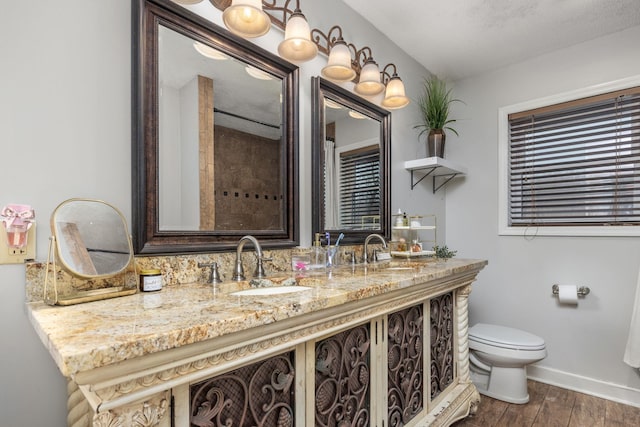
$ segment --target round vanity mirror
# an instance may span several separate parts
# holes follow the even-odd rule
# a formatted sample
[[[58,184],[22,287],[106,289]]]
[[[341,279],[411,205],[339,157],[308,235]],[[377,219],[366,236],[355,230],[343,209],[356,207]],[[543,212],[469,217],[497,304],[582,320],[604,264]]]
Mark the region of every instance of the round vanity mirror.
[[[70,273],[78,276],[87,278],[111,276],[121,272],[130,264],[132,257],[132,250],[128,231],[124,217],[115,207],[98,200],[72,199],[64,202],[55,209],[51,217],[51,226],[55,241],[59,260]]]

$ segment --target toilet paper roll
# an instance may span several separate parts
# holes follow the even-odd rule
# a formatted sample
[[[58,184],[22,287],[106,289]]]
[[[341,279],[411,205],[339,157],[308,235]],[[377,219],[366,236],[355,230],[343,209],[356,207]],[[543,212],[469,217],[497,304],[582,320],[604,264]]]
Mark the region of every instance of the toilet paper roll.
[[[578,305],[578,299],[577,286],[573,285],[559,285],[559,289],[558,298],[560,303],[563,304]]]

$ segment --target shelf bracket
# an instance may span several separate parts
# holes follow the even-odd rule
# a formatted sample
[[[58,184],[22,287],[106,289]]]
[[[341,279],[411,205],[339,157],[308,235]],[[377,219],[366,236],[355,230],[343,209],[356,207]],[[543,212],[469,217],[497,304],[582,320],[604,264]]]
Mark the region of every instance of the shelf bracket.
[[[411,189],[412,191],[415,187],[417,185],[425,178],[433,173],[436,169],[437,168],[431,168],[427,173],[422,176],[416,181],[414,183],[414,170],[410,170],[411,180]],[[434,185],[435,183],[435,175],[434,178]]]
[[[452,173],[454,174],[446,175],[440,175],[440,177],[445,177],[444,181],[439,184],[441,185],[436,186],[436,176],[433,176],[433,192],[434,194],[442,187],[447,184],[447,183],[458,175],[458,173]]]
[[[430,158],[418,159],[411,161],[405,162],[405,169],[410,171],[411,189],[412,191],[424,178],[432,176],[432,188],[434,194],[441,188],[454,178],[458,176],[466,174],[466,168],[457,165],[438,157],[428,157]],[[415,171],[421,172],[419,175],[415,175]]]

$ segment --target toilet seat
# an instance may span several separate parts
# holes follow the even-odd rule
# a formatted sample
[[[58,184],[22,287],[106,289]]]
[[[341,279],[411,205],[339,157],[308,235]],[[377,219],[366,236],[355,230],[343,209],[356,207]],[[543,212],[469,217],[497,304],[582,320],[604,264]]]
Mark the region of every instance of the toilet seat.
[[[468,332],[469,341],[493,347],[515,350],[530,351],[537,351],[545,349],[545,343],[543,339],[530,333],[520,330],[503,326],[479,323],[470,328]]]

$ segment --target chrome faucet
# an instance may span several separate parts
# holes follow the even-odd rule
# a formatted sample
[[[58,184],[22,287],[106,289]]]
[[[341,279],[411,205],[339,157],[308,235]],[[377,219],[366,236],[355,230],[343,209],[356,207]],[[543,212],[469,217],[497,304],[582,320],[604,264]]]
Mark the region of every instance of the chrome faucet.
[[[257,239],[250,235],[246,235],[239,240],[237,244],[236,259],[234,271],[232,276],[232,280],[237,281],[245,280],[244,271],[242,263],[241,255],[244,246],[246,242],[251,242],[253,245],[256,253],[257,261],[256,269],[254,273],[254,278],[262,278],[266,277],[263,265],[263,261],[270,261],[272,258],[265,258],[260,245]]]
[[[380,240],[383,246],[383,248],[387,248],[387,246],[386,242],[382,236],[378,234],[371,234],[366,237],[364,244],[363,253],[363,263],[366,264],[368,263],[368,245],[371,240],[375,238],[376,239]]]

